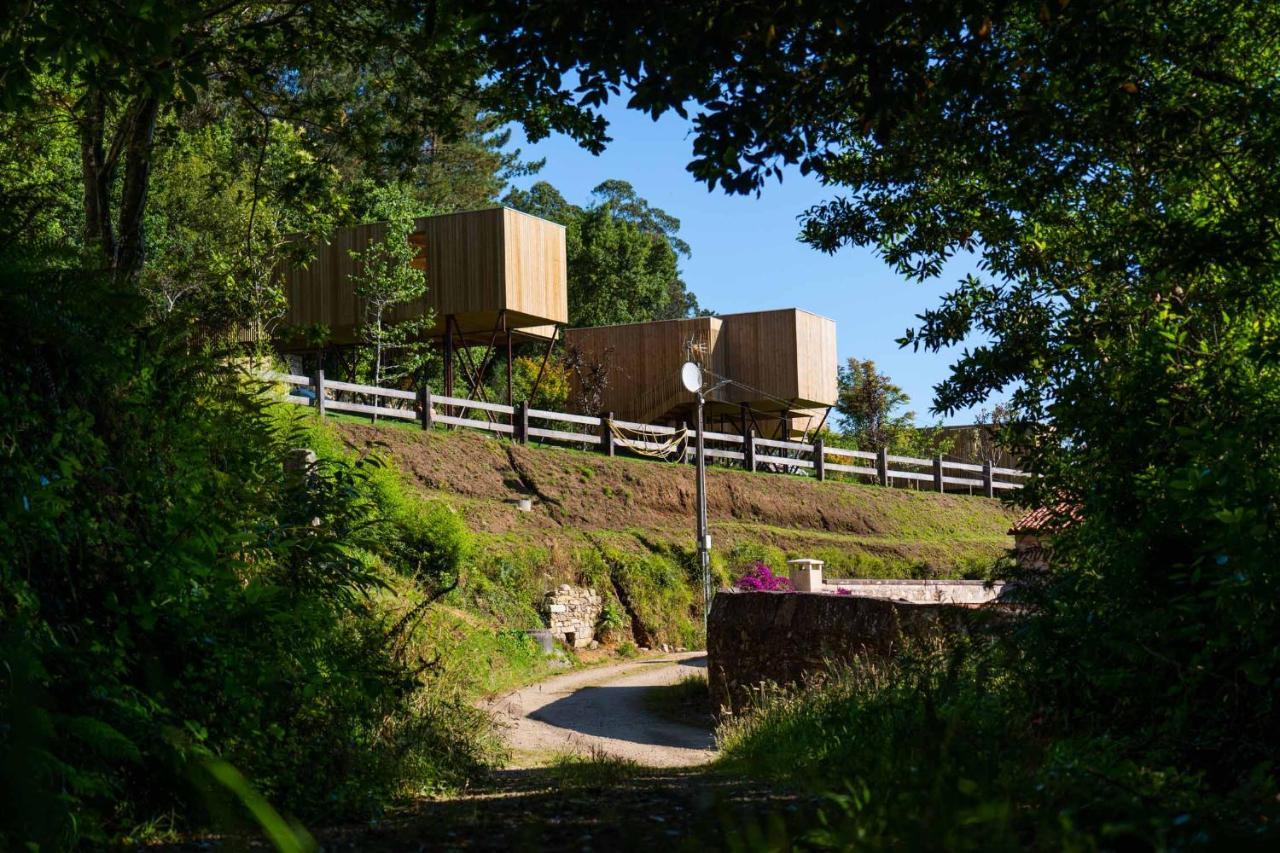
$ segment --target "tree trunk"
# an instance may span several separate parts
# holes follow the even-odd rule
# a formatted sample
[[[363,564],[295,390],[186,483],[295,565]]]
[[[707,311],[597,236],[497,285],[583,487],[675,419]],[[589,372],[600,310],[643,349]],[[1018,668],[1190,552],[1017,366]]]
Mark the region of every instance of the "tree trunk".
[[[141,269],[145,256],[143,218],[148,193],[153,140],[159,105],[155,96],[142,96],[132,101],[120,117],[109,150],[104,146],[109,102],[100,90],[92,89],[82,98],[83,113],[78,123],[81,154],[85,220],[84,239],[87,246],[99,248],[107,267],[124,277],[132,277]],[[124,177],[117,217],[113,215],[113,194],[115,174],[122,155],[124,159]]]
[[[110,210],[110,191],[115,164],[108,159],[104,146],[106,111],[106,97],[99,91],[90,91],[84,98],[85,111],[78,124],[81,154],[85,220],[84,227],[84,239],[86,246],[97,246],[102,251],[108,265],[113,264],[115,245]]]
[[[375,326],[376,330],[374,377],[373,383],[375,387],[381,387],[382,346],[383,337],[382,316],[382,309],[379,305],[378,316]],[[373,400],[373,405],[377,407],[379,398],[375,396]],[[377,422],[376,412],[371,420],[375,423]]]
[[[140,271],[145,259],[145,245],[143,221],[148,191],[153,141],[158,109],[158,99],[146,95],[138,103],[132,114],[124,156],[124,176],[118,226],[119,237],[116,248],[114,268],[118,275],[128,278]]]

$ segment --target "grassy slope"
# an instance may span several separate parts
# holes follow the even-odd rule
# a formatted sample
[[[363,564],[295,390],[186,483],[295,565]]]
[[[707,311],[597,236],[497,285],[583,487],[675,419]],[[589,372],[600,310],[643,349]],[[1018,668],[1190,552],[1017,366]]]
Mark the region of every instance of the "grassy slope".
[[[695,480],[690,466],[617,458],[557,447],[524,447],[469,431],[424,433],[346,423],[339,428],[352,450],[384,449],[423,494],[446,499],[465,513],[470,526],[490,541],[538,545],[553,551],[579,546],[587,539],[634,539],[649,551],[661,546],[684,548],[691,540]],[[962,495],[948,495],[843,482],[818,483],[808,477],[746,472],[715,467],[709,471],[708,503],[715,545],[721,553],[767,546],[789,557],[827,552],[830,574],[944,576],[980,568],[1011,544],[1006,534],[1012,514],[998,502]],[[513,500],[532,496],[535,510],[526,514],[515,509]]]
[[[362,453],[377,450],[388,455],[413,489],[424,498],[441,500],[456,508],[477,536],[480,555],[475,568],[450,601],[460,610],[507,629],[537,627],[536,603],[544,592],[562,582],[584,582],[602,590],[640,640],[691,646],[699,642],[692,560],[694,480],[690,466],[609,457],[563,448],[521,446],[471,431],[430,432],[336,421],[335,430],[350,450]],[[709,473],[708,499],[715,550],[715,569],[722,582],[756,558],[779,568],[787,557],[810,556],[827,560],[829,576],[894,577],[983,576],[1009,545],[1010,511],[994,500],[841,482],[818,483],[810,478],[713,468]],[[534,511],[521,513],[513,502],[520,497],[532,497]]]

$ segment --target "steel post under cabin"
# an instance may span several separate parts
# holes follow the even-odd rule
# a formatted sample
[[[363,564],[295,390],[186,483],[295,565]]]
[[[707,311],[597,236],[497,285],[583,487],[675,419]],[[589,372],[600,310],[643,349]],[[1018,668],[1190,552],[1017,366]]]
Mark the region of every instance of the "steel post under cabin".
[[[444,338],[444,372],[445,396],[454,397],[454,369],[453,358],[452,315],[446,318]],[[446,407],[446,413],[452,415],[452,410]]]

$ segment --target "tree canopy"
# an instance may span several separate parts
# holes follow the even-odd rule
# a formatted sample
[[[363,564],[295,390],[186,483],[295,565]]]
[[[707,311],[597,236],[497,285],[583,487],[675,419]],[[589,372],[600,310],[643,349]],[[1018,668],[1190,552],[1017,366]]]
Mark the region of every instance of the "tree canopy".
[[[75,1],[26,3],[5,25],[0,71],[5,110],[55,103],[69,118],[77,138],[82,174],[84,243],[97,247],[107,265],[131,278],[141,269],[145,258],[144,221],[160,122],[214,101],[263,135],[277,122],[291,127],[315,159],[334,165],[356,156],[361,168],[398,174],[428,156],[437,162],[477,155],[475,140],[493,128],[489,114],[521,122],[534,140],[554,128],[599,145],[601,126],[554,87],[523,84],[518,78],[495,76],[472,20],[448,5],[421,0],[387,0],[363,4],[355,15],[349,4],[333,2],[161,2],[119,5]]]
[[[628,182],[614,179],[603,182],[592,191],[593,200],[584,208],[569,202],[547,182],[537,182],[527,190],[511,190],[503,200],[506,205],[565,225],[568,269],[569,322],[570,326],[595,326],[695,316],[701,312],[695,295],[689,291],[679,272],[679,258],[690,254],[689,246],[678,236],[680,221],[639,196]]]
[[[975,335],[986,342],[961,352],[936,392],[936,410],[947,413],[1007,393],[1014,436],[1038,476],[1019,497],[1032,505],[1071,506],[1074,522],[1056,537],[1055,554],[1066,570],[1052,575],[1034,646],[1031,687],[1081,719],[1134,734],[1130,744],[1158,744],[1179,765],[1222,779],[1274,756],[1279,619],[1271,603],[1280,589],[1280,517],[1274,499],[1280,485],[1280,233],[1280,78],[1280,6],[1252,0],[1083,2],[723,2],[695,4],[521,3],[517,30],[497,11],[491,21],[504,63],[535,68],[546,79],[573,72],[581,102],[592,107],[624,92],[628,105],[656,116],[669,111],[693,117],[693,177],[731,192],[758,192],[789,163],[822,180],[832,195],[803,216],[803,238],[825,252],[847,244],[870,246],[908,279],[937,280],[950,257],[971,253],[978,265],[902,336],[903,344],[936,353]]]

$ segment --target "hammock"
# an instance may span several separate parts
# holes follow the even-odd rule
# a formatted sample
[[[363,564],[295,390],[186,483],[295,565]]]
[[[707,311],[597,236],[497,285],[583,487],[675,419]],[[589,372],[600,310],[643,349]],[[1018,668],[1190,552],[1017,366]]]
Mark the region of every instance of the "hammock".
[[[673,433],[659,432],[655,429],[649,428],[636,429],[632,428],[624,429],[609,419],[608,425],[616,445],[627,448],[640,455],[667,460],[673,456],[683,460],[690,432],[687,427]],[[628,433],[637,438],[628,438]]]

